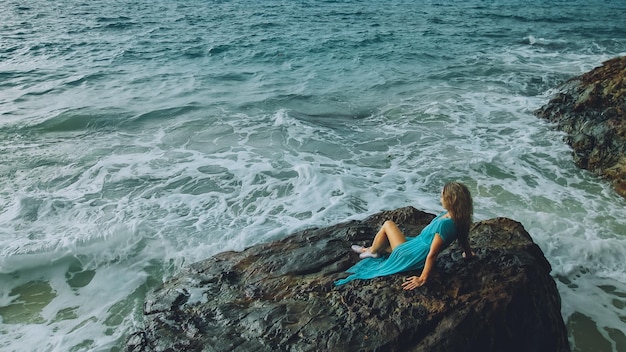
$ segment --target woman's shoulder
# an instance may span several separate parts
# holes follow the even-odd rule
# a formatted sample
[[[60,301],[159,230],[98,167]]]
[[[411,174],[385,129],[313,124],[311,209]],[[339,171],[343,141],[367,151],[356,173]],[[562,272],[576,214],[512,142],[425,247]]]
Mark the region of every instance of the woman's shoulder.
[[[447,219],[452,220],[452,219],[448,211],[444,211],[437,215],[434,220],[442,220]]]
[[[448,220],[454,222],[451,217],[449,212],[447,211],[445,211],[443,212],[433,219],[433,221],[437,220],[440,221],[444,221]]]
[[[439,225],[440,228],[444,228],[444,229],[452,231],[456,231],[456,225],[454,221],[451,217],[447,216],[441,216],[435,219]],[[447,212],[441,215],[445,214],[447,215]]]
[[[457,232],[457,228],[452,218],[443,218],[439,220],[438,233],[446,243],[448,244],[456,239]]]

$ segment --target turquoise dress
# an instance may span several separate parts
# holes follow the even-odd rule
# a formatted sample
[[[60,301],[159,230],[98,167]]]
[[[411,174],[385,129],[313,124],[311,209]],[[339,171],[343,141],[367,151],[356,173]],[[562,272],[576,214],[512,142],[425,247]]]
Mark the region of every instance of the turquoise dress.
[[[417,237],[408,237],[406,242],[396,247],[388,257],[371,258],[365,258],[346,271],[353,274],[344,279],[335,281],[335,285],[339,286],[355,279],[367,279],[394,274],[405,271],[423,268],[435,234],[439,234],[444,243],[444,248],[448,247],[456,238],[456,227],[452,219],[442,217],[448,212],[444,212],[431,221],[429,225],[425,227]]]

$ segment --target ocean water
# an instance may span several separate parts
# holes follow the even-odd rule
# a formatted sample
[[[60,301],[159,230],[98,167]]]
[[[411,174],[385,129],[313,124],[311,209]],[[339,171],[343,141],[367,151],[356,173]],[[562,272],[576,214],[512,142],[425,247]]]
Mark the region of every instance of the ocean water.
[[[626,201],[615,194],[606,182],[575,166],[562,134],[532,112],[547,102],[558,84],[626,52],[626,2],[605,0],[540,1],[502,0],[432,1],[212,0],[48,0],[0,1],[0,351],[120,351],[128,334],[141,325],[144,295],[185,266],[225,250],[236,250],[280,238],[307,227],[324,226],[407,205],[434,213],[441,211],[438,192],[445,182],[457,179],[467,184],[475,197],[476,220],[505,216],[521,222],[546,254],[562,298],[562,311],[574,351],[626,351]]]

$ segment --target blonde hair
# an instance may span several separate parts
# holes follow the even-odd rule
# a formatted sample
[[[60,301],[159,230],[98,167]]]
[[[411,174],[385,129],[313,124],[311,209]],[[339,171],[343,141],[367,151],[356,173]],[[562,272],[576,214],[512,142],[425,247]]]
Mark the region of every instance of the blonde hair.
[[[472,223],[473,207],[473,202],[471,194],[468,188],[464,184],[457,182],[450,182],[445,184],[442,193],[443,198],[447,206],[449,213],[457,228],[457,237],[463,246],[464,245],[468,244],[469,231]]]

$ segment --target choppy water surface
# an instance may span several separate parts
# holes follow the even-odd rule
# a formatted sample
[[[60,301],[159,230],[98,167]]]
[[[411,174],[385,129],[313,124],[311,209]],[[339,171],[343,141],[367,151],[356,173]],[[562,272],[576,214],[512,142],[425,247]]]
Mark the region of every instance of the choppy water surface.
[[[626,265],[626,204],[605,182],[574,166],[561,134],[532,114],[562,81],[589,70],[612,57],[626,54],[626,3],[607,1],[453,1],[449,2],[375,1],[86,1],[70,0],[25,2],[12,0],[0,2],[0,286],[0,351],[82,351],[122,349],[126,336],[140,324],[144,294],[188,264],[228,249],[237,250],[312,226],[323,226],[406,205],[438,213],[438,191],[446,181],[459,180],[467,184],[475,196],[477,220],[505,215],[523,223],[549,259],[562,297],[562,310],[575,351],[626,351]]]

